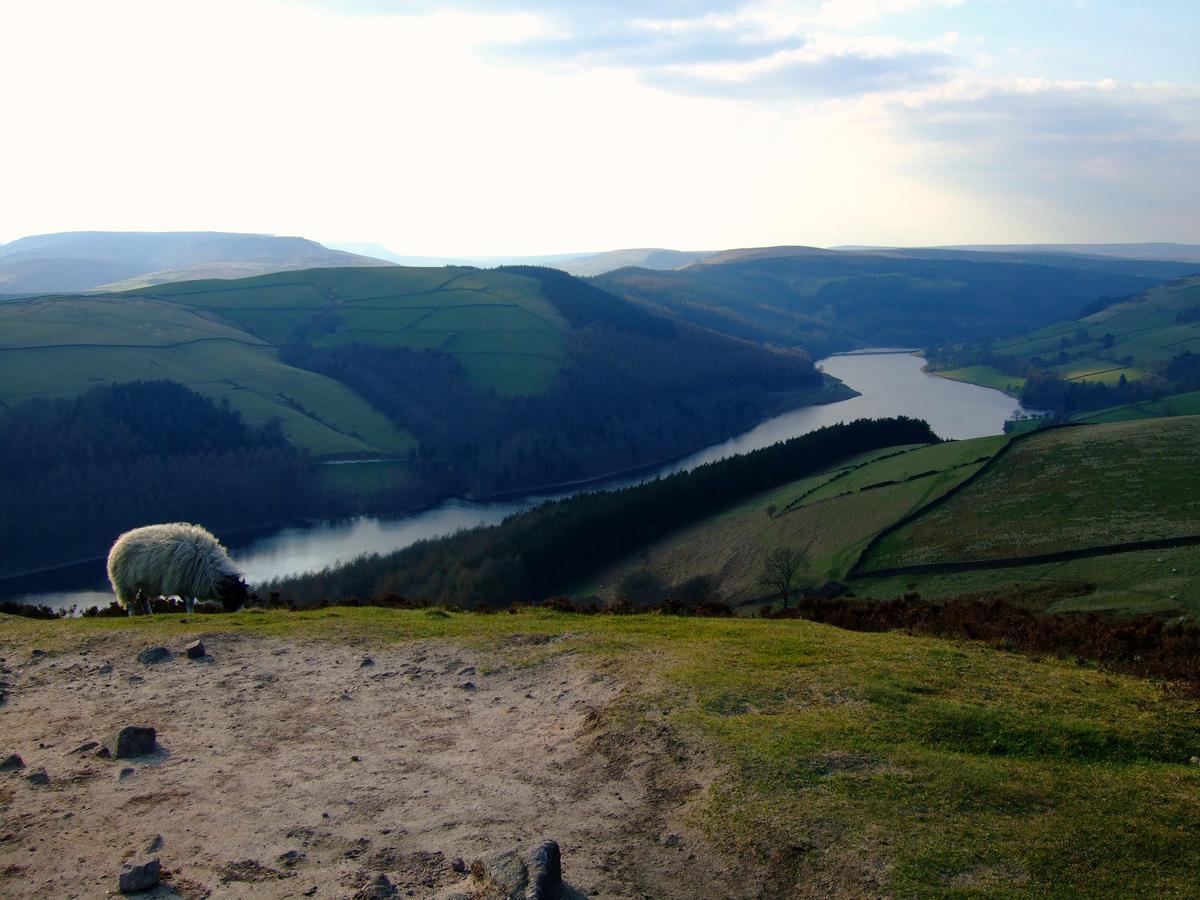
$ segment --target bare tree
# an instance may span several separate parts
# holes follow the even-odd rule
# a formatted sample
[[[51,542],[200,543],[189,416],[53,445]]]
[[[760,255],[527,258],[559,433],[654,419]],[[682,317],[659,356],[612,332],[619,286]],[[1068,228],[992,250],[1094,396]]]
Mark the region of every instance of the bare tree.
[[[791,594],[800,585],[802,572],[805,566],[806,554],[802,550],[792,547],[778,547],[765,555],[762,573],[759,580],[762,585],[772,588],[782,595],[783,609],[788,609]]]

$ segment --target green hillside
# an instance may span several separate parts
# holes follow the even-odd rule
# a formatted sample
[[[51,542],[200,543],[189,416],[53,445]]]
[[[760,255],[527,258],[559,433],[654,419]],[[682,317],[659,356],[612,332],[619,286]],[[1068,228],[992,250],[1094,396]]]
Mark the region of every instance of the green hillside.
[[[668,596],[699,576],[707,576],[706,587],[736,606],[769,593],[759,580],[766,555],[780,546],[802,549],[807,557],[800,581],[811,589],[832,580],[846,583],[857,596],[887,599],[914,591],[931,600],[973,596],[1001,599],[1055,612],[1102,611],[1123,615],[1200,613],[1200,595],[1195,588],[1200,556],[1200,416],[1125,421],[1044,431],[1012,441],[1003,437],[874,451],[695,522],[576,582],[569,593],[614,602],[630,594]]]
[[[301,337],[320,349],[356,343],[444,351],[458,359],[474,386],[510,396],[538,393],[548,387],[567,358],[567,324],[544,296],[536,279],[501,272],[452,267],[429,269],[390,267],[371,269],[327,269],[269,275],[235,281],[196,281],[157,286],[135,292],[216,315],[277,346]]]
[[[318,454],[361,453],[405,454],[413,447],[413,439],[343,385],[331,379],[280,363],[276,349],[259,337],[238,327],[235,321],[198,309],[146,297],[41,297],[0,302],[0,404],[9,409],[34,397],[70,397],[104,383],[162,379],[179,382],[210,398],[225,399],[252,424],[259,425],[278,417],[292,440]]]
[[[1184,351],[1200,352],[1200,278],[1191,278],[1162,286],[1079,319],[1067,320],[1020,337],[994,343],[993,353],[1028,364],[1038,359],[1043,368],[1067,380],[1089,380],[1114,384],[1123,375],[1132,380],[1160,368]]]
[[[1006,442],[1003,436],[923,446],[891,448],[850,459],[824,472],[787,485],[668,536],[618,564],[602,570],[573,592],[582,595],[595,593],[607,601],[618,600],[623,578],[647,571],[665,585],[677,585],[701,574],[714,577],[724,598],[736,604],[763,595],[765,589],[758,583],[763,557],[778,546],[803,547],[808,557],[805,582],[812,585],[843,579],[863,548],[880,530],[946,492],[974,472]]]

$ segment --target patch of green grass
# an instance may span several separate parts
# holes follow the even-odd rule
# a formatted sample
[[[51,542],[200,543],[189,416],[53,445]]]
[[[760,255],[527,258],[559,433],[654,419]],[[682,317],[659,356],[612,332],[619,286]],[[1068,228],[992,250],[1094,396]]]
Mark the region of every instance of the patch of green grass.
[[[975,645],[892,633],[858,634],[802,621],[702,620],[658,616],[584,617],[537,611],[498,615],[346,608],[299,613],[250,612],[231,615],[46,622],[0,618],[6,654],[18,658],[34,646],[51,650],[131,632],[150,642],[178,644],[194,636],[232,631],[314,641],[366,641],[374,646],[417,639],[448,639],[510,655],[532,665],[547,654],[573,653],[582,665],[622,672],[629,687],[621,718],[669,728],[680,740],[718,762],[720,775],[690,812],[691,819],[722,846],[770,868],[777,896],[1018,897],[1155,897],[1192,895],[1200,859],[1200,768],[1187,763],[1200,741],[1198,702],[1142,679],[1106,674],[1070,661],[1036,660]],[[530,658],[518,636],[556,635]]]
[[[861,596],[890,599],[914,589],[927,599],[938,600],[969,594],[985,594],[1009,599],[1052,613],[1093,612],[1125,616],[1155,614],[1200,616],[1200,547],[1184,547],[1099,556],[1056,563],[997,569],[985,569],[960,572],[857,579],[853,589]],[[1073,589],[1062,596],[1041,599],[1059,588]]]
[[[1183,415],[1200,415],[1200,391],[1172,395],[1156,400],[1114,407],[1078,414],[1072,417],[1073,421],[1097,424],[1120,421]]]
[[[1023,377],[1010,375],[988,365],[976,365],[962,368],[931,371],[931,373],[943,378],[976,384],[1002,391],[1013,396],[1018,396],[1026,381]]]
[[[1200,534],[1200,457],[1193,451],[1200,439],[1200,417],[1181,417],[1050,430],[1026,439],[1007,453],[987,475],[911,524],[885,538],[867,561],[868,569],[956,561],[1014,558],[1075,549]]]

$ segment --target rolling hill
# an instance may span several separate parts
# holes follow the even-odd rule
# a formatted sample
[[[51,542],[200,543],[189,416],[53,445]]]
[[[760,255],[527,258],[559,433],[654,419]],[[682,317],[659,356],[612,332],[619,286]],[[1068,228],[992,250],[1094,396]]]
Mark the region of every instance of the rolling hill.
[[[1019,396],[1027,407],[1053,410],[1061,417],[1091,420],[1079,410],[1107,410],[1108,420],[1125,417],[1144,418],[1153,407],[1161,414],[1192,411],[1192,401],[1184,397],[1169,410],[1163,400],[1165,395],[1194,393],[1200,386],[1200,275],[1181,278],[1132,296],[1099,301],[1086,308],[1082,317],[1068,319],[1019,336],[982,345],[970,344],[941,348],[931,357],[932,368],[947,377],[998,387]]]
[[[1016,259],[1002,255],[942,251],[929,258],[897,252],[851,253],[800,247],[775,247],[721,251],[677,271],[652,271],[642,268],[623,269],[597,277],[594,282],[607,290],[721,332],[768,343],[804,346],[816,355],[863,346],[935,346],[940,343],[1004,337],[1077,314],[1082,307],[1099,299],[1137,293],[1193,271],[1194,264],[1054,256]]]
[[[145,379],[176,380],[213,399],[226,400],[253,425],[278,417],[291,440],[318,455],[419,456],[422,476],[448,491],[503,491],[586,478],[671,457],[754,425],[762,417],[792,406],[846,396],[844,389],[819,375],[803,354],[769,351],[654,314],[555,270],[532,267],[415,269],[391,266],[305,270],[242,279],[177,282],[120,293],[44,296],[0,302],[0,402],[9,408],[35,397],[72,396],[98,384]]]
[[[0,293],[23,294],[124,289],[197,278],[236,278],[272,272],[332,266],[382,266],[390,263],[365,256],[327,249],[318,243],[297,237],[217,232],[68,232],[25,237],[0,246]]]

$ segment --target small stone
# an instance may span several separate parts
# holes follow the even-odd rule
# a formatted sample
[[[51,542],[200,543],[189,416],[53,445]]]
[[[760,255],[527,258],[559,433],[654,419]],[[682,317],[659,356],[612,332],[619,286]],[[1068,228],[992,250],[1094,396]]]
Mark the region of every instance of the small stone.
[[[75,754],[79,754],[86,753],[95,749],[100,745],[97,741],[88,741],[76,748],[71,752]]]
[[[293,868],[306,858],[306,854],[299,850],[293,849],[280,854],[277,858],[277,862],[287,868]]]
[[[156,748],[156,731],[153,727],[126,726],[113,733],[106,738],[98,754],[103,757],[117,759],[148,755],[153,753]]]
[[[26,776],[25,779],[32,785],[42,786],[50,784],[51,779],[45,769],[39,769]]]
[[[464,668],[457,673],[460,676],[472,676],[476,674],[476,668],[473,666],[469,666]]]
[[[399,892],[395,886],[384,873],[379,873],[374,880],[370,882],[353,895],[354,900],[381,900],[398,896]]]
[[[136,769],[131,767],[123,767],[118,774],[118,781],[122,781],[136,774]]]
[[[184,653],[188,659],[201,659],[207,655],[205,647],[202,641],[196,640],[185,647]]]
[[[357,762],[361,762],[361,757],[358,755],[354,755],[351,757],[351,761]]]
[[[110,674],[113,670],[113,666],[109,663],[106,662],[100,666],[97,670],[97,674]]]
[[[678,834],[670,833],[663,837],[662,842],[666,847],[679,847],[682,842],[681,838]]]
[[[452,860],[450,864],[453,871],[460,873],[467,873],[467,867],[465,862],[462,857],[457,857]]]
[[[157,857],[142,865],[127,865],[119,877],[118,888],[120,893],[130,894],[148,890],[159,883],[161,876],[161,862]]]
[[[165,843],[165,842],[161,834],[151,839],[146,846],[145,851],[147,854],[154,853],[162,849]]]
[[[151,665],[169,661],[174,657],[169,648],[158,646],[145,649],[138,653],[137,658],[139,662],[147,665]]]
[[[145,682],[145,677],[139,674],[135,674],[128,677],[128,682],[134,684]]]
[[[31,652],[31,657],[36,658],[41,658],[46,656],[48,652],[43,649],[33,649]]]
[[[466,681],[455,686],[461,689],[470,692],[476,691],[477,687],[474,683],[470,681]]]
[[[364,657],[360,663],[360,668],[370,667],[375,665],[374,660],[370,657]]]
[[[0,772],[14,772],[24,768],[25,764],[21,756],[17,754],[11,754],[0,763]]]

